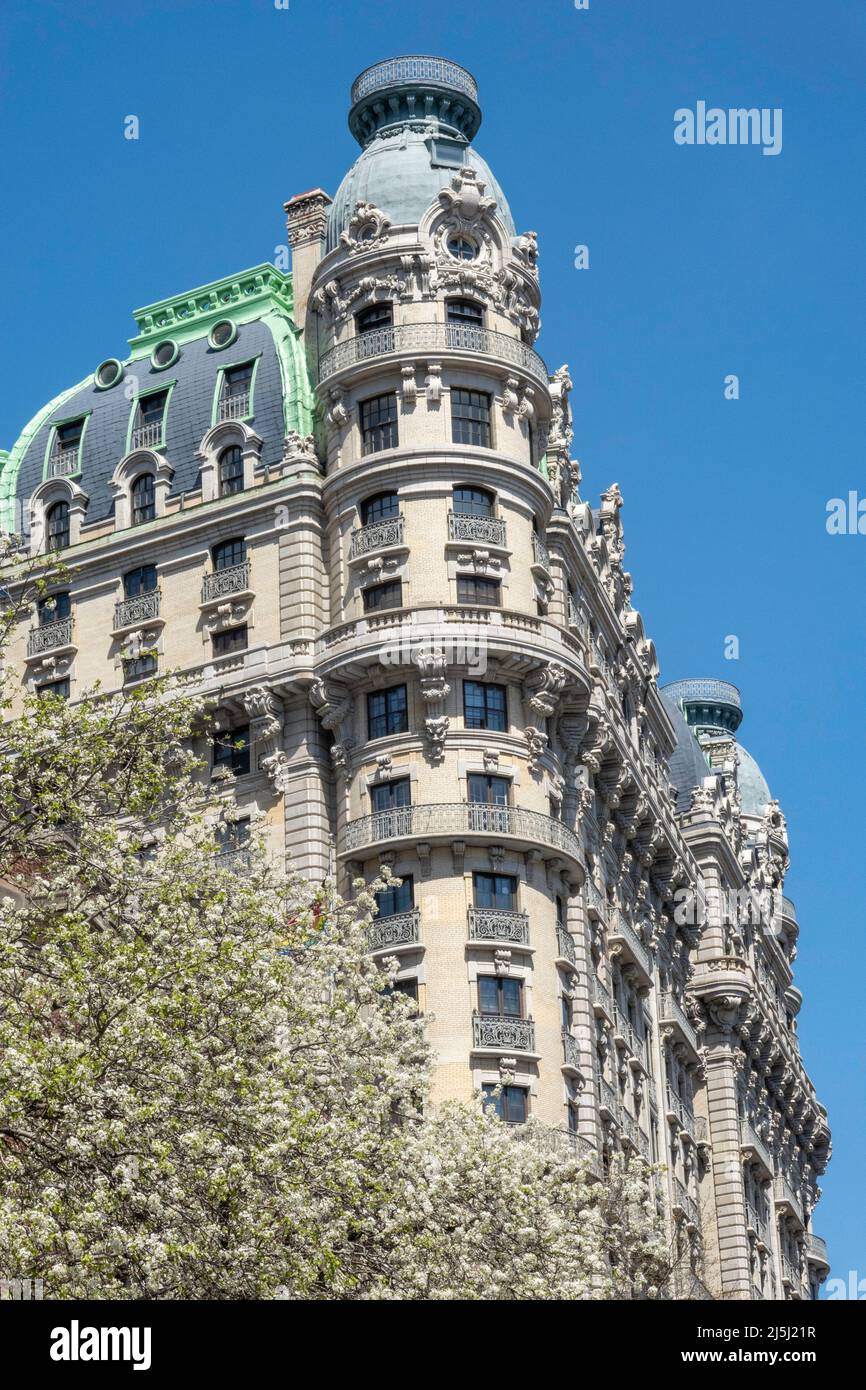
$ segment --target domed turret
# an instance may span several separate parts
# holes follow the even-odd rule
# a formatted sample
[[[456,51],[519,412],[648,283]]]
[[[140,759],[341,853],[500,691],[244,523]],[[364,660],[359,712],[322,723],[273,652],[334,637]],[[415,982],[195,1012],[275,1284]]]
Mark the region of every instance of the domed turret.
[[[371,203],[385,213],[394,225],[416,225],[442,189],[449,187],[457,169],[467,166],[473,169],[497,204],[497,214],[512,238],[516,233],[511,213],[502,190],[485,160],[470,145],[481,123],[475,79],[464,67],[436,57],[402,57],[381,62],[363,71],[353,84],[349,126],[362,148],[361,155],[343,179],[328,215],[327,251],[337,246],[359,202]]]
[[[734,740],[743,717],[739,690],[733,684],[716,679],[698,678],[671,682],[661,689],[677,728],[678,742],[671,764],[672,776],[678,788],[680,810],[695,783],[692,779],[700,766],[697,759],[704,761],[716,742],[733,742],[737,769],[737,782],[743,815],[762,819],[771,798],[770,789],[757,763],[750,753]]]

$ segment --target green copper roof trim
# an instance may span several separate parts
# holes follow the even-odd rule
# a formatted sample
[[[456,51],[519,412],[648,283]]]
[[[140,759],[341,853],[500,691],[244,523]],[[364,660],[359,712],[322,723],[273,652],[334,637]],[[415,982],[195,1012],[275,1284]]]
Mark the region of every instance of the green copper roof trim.
[[[52,414],[77,393],[93,383],[94,377],[90,374],[81,381],[60,393],[37,412],[24,429],[10,452],[0,451],[0,530],[11,531],[16,530],[15,495],[18,472],[24,456],[32,440]]]
[[[286,431],[295,431],[303,437],[313,433],[316,399],[299,329],[282,315],[271,313],[262,316],[262,322],[268,327],[272,337],[280,365],[283,384],[283,400]]]
[[[276,310],[290,317],[293,311],[293,296],[291,275],[278,269],[270,262],[135,310],[133,314],[140,333],[129,340],[132,361],[149,354],[155,345],[169,335],[179,344],[207,335],[214,323],[225,317],[241,323],[264,317],[269,310]]]

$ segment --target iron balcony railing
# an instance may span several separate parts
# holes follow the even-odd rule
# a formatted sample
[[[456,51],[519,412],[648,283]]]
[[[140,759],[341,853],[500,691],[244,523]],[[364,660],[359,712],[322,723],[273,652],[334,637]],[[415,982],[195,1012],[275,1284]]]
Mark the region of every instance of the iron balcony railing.
[[[233,594],[247,591],[249,587],[250,564],[248,560],[239,564],[207,574],[203,577],[202,592],[202,602],[209,602]]]
[[[608,939],[611,944],[621,943],[625,946],[636,963],[641,966],[647,976],[652,977],[652,961],[650,953],[620,909],[615,909],[611,912],[608,929]]]
[[[156,589],[149,592],[119,601],[115,604],[114,623],[114,630],[149,621],[159,616],[160,610],[160,591]]]
[[[448,533],[450,541],[464,542],[472,544],[506,546],[506,524],[505,520],[494,517],[448,512]]]
[[[674,1024],[696,1053],[698,1049],[698,1038],[694,1026],[688,1017],[683,1007],[674,995],[669,992],[662,992],[660,996],[660,1004],[659,1011],[661,1024]]]
[[[248,849],[236,848],[223,850],[217,854],[216,859],[218,867],[237,873],[247,872],[251,864],[251,854]]]
[[[570,1032],[563,1030],[562,1034],[563,1052],[563,1066],[577,1072],[581,1071],[580,1049],[578,1041]]]
[[[783,1173],[774,1178],[774,1199],[777,1205],[787,1205],[802,1221],[803,1205],[802,1199],[798,1191]]]
[[[30,631],[28,638],[28,656],[33,656],[72,644],[72,616],[47,623]]]
[[[585,885],[586,896],[588,908],[601,920],[606,920],[608,913],[608,906],[606,898],[593,879],[587,877]]]
[[[545,1126],[515,1125],[513,1130],[514,1136],[525,1142],[532,1144],[544,1153],[551,1152],[572,1155],[588,1162],[592,1173],[596,1176],[601,1177],[601,1164],[599,1155],[595,1145],[585,1136],[566,1129],[551,1129]]]
[[[548,549],[544,540],[537,534],[533,531],[532,536],[532,542],[534,562],[538,565],[543,566],[546,570],[550,570],[550,558]]]
[[[592,981],[592,989],[593,1003],[597,1011],[603,1012],[608,1018],[613,1019],[613,1005],[612,998],[609,988],[595,975]]]
[[[417,945],[420,941],[420,911],[417,909],[375,919],[367,931],[368,947],[372,953],[404,946]]]
[[[673,1090],[669,1082],[667,1088],[667,1105],[668,1113],[674,1115],[681,1126],[690,1134],[695,1135],[695,1117],[693,1107]]]
[[[574,939],[568,931],[560,925],[557,925],[557,946],[558,956],[562,959],[567,961],[569,965],[576,969],[577,965],[577,960]]]
[[[646,1071],[647,1069],[647,1051],[645,1039],[641,1037],[628,1019],[622,1012],[616,1003],[614,1005],[614,1011],[615,1031],[626,1043],[633,1056],[637,1058]]]
[[[442,84],[462,92],[473,101],[477,101],[477,86],[471,74],[464,68],[448,60],[426,55],[412,55],[383,61],[370,66],[362,72],[353,84],[351,98],[353,105],[372,92],[391,86],[409,82],[430,81]]]
[[[760,1133],[756,1125],[749,1116],[741,1116],[740,1123],[740,1130],[741,1146],[752,1150],[755,1155],[763,1165],[768,1175],[772,1175],[774,1171],[774,1164],[768,1143]]]
[[[396,353],[436,354],[449,350],[465,354],[477,354],[512,363],[547,386],[548,379],[547,366],[538,353],[515,337],[472,325],[435,323],[429,322],[374,329],[347,339],[331,348],[322,356],[319,377],[321,381],[370,358]]]
[[[686,1216],[687,1221],[696,1226],[700,1225],[699,1207],[695,1198],[688,1191],[680,1179],[674,1177],[674,1205],[680,1208]]]
[[[223,396],[219,403],[219,422],[242,419],[250,414],[250,391],[242,391]]]
[[[509,941],[518,944],[528,944],[529,937],[528,914],[524,912],[501,909],[470,907],[468,911],[468,925],[469,939],[474,941],[487,940]]]
[[[473,1017],[473,1047],[478,1048],[490,1048],[507,1051],[533,1052],[535,1043],[534,1024],[533,1019],[525,1019],[483,1015],[476,1013]]]
[[[609,1117],[614,1120],[619,1120],[621,1108],[619,1098],[613,1086],[604,1079],[600,1077],[598,1081],[598,1092],[600,1109],[606,1112]]]
[[[55,477],[68,476],[78,470],[79,460],[79,444],[65,448],[55,448],[50,455],[48,466],[48,477]]]
[[[404,533],[404,520],[402,515],[373,523],[354,530],[351,535],[349,558],[354,559],[379,549],[402,544]]]
[[[162,420],[158,420],[141,424],[132,428],[131,443],[132,448],[144,448],[156,446],[160,443],[162,435]]]
[[[484,803],[442,803],[438,804],[396,807],[350,821],[346,827],[344,847],[347,852],[390,839],[471,834],[503,836],[534,844],[550,846],[577,859],[579,851],[578,841],[573,831],[558,820],[523,808],[488,805]]]

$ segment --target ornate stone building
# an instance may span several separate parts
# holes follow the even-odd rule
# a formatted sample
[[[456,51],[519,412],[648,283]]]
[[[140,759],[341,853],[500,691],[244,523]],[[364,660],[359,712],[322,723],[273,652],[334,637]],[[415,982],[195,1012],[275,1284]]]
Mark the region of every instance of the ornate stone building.
[[[599,1175],[617,1150],[664,1164],[659,1189],[684,1291],[739,1298],[813,1297],[828,1265],[811,1220],[829,1150],[828,1122],[801,1061],[795,1021],[802,997],[791,981],[798,921],[783,889],[788,860],[785,821],[754,761],[737,742],[739,693],[722,681],[685,681],[659,689],[657,655],[634,605],[624,558],[621,492],[612,484],[594,507],[580,495],[566,367],[550,372],[535,348],[540,309],[537,236],[516,229],[504,193],[473,143],[481,118],[472,75],[444,59],[411,57],[376,64],[354,82],[349,125],[362,150],[332,199],[318,188],[286,203],[293,273],[263,265],[139,310],[128,356],[109,359],[38,413],[3,462],[1,491],[8,529],[26,529],[31,553],[72,566],[73,577],[21,632],[19,658],[28,686],[75,698],[97,679],[111,689],[179,668],[218,706],[222,735],[212,753],[212,776],[229,814],[214,824],[221,848],[242,869],[251,824],[262,826],[272,852],[315,880],[334,873],[343,887],[387,864],[402,882],[383,895],[370,949],[399,957],[399,985],[418,999],[436,1055],[436,1096],[465,1099],[503,1084],[496,1102],[505,1121],[539,1116],[589,1155]]]

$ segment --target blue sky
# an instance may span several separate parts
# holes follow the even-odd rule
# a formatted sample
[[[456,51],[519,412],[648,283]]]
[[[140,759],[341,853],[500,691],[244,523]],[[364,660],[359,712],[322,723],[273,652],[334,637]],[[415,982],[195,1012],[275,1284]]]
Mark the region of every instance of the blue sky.
[[[864,205],[866,10],[845,0],[655,0],[595,0],[582,12],[569,0],[408,6],[404,0],[291,1],[286,11],[265,0],[142,0],[131,6],[96,0],[5,0],[0,33],[0,165],[4,173],[1,446],[9,448],[35,409],[108,356],[124,356],[135,307],[268,259],[285,240],[282,202],[317,184],[332,192],[357,151],[345,125],[349,82],[368,63],[399,52],[442,52],[476,73],[485,120],[477,143],[507,192],[518,227],[539,232],[544,303],[540,348],[552,368],[570,362],[584,497],[618,481],[636,602],[658,646],[664,677],[720,675],[741,687],[746,715],[741,732],[789,818],[793,866],[787,882],[802,924],[796,977],[806,996],[800,1031],[807,1063],[832,1120],[835,1152],[815,1226],[830,1242],[834,1275],[865,1274],[863,991],[866,951],[861,873],[866,645],[863,616],[866,536],[828,536],[825,504],[858,488],[864,498]],[[701,100],[711,106],[783,108],[783,148],[775,158],[755,147],[677,146],[673,111]],[[140,140],[123,139],[124,117],[139,116]],[[589,246],[589,270],[574,270],[577,244]],[[740,399],[725,400],[724,378],[740,379]],[[724,641],[738,636],[740,659],[724,660]]]

